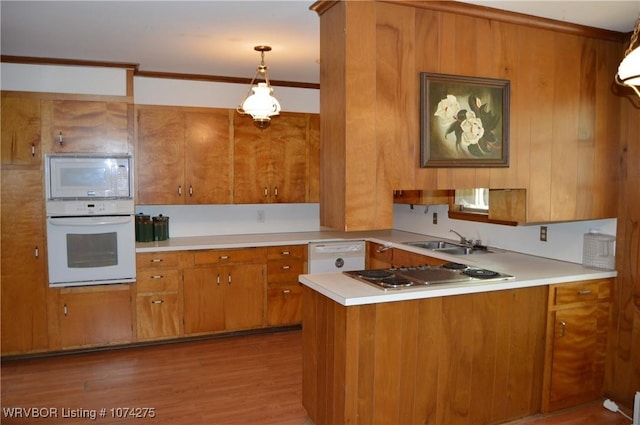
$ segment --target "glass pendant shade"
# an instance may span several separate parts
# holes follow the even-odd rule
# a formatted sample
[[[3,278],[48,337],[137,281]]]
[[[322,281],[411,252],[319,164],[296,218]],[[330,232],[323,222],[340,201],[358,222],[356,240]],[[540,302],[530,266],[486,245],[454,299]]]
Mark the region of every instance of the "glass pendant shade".
[[[245,113],[249,114],[256,120],[269,120],[271,116],[278,115],[281,109],[280,105],[277,99],[272,96],[273,90],[265,83],[258,83],[257,86],[252,87],[253,94],[246,98],[242,105],[242,109]]]
[[[622,61],[619,66],[618,70],[618,74],[619,78],[624,84],[629,85],[636,86],[640,86],[640,47],[630,52]]]

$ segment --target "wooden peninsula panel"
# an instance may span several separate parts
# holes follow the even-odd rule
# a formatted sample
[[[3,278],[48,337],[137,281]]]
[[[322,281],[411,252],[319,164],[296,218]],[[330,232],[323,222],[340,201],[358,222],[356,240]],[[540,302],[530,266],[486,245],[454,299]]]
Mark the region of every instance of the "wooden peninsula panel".
[[[500,423],[539,412],[544,360],[545,317],[548,288],[544,286],[473,294],[346,307],[304,286],[303,307],[303,404],[314,424],[425,424],[440,425]]]

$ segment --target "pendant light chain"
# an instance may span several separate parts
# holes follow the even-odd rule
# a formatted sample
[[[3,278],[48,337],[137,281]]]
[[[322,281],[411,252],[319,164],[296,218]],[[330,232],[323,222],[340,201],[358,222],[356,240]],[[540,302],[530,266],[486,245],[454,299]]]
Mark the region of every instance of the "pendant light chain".
[[[625,53],[625,58],[632,51],[636,48],[640,46],[635,46],[638,41],[638,36],[640,32],[640,16],[639,16],[635,24],[634,30],[632,35],[630,41],[629,45]]]

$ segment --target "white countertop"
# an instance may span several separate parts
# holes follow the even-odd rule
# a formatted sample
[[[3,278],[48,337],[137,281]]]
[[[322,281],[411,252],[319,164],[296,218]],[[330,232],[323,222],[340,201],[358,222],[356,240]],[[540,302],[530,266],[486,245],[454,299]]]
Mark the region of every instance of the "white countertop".
[[[362,239],[450,261],[461,262],[466,264],[513,275],[517,279],[506,281],[453,284],[441,284],[430,287],[385,291],[346,276],[341,273],[307,274],[298,276],[300,282],[335,301],[346,306],[417,299],[537,286],[585,280],[616,277],[617,271],[589,268],[577,264],[501,250],[486,254],[458,255],[444,254],[403,244],[403,242],[443,239],[414,233],[391,230],[352,232],[327,231],[240,235],[208,236],[173,238],[164,241],[136,244],[136,253],[149,252],[212,249],[305,244],[314,241],[339,240],[358,240]]]

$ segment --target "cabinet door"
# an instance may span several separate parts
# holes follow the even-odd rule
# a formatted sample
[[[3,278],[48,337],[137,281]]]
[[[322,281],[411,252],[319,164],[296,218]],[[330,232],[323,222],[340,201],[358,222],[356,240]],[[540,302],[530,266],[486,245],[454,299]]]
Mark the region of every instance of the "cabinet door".
[[[599,303],[555,312],[555,326],[554,331],[549,405],[551,410],[577,404],[596,399],[602,395],[604,379],[609,309],[609,303]]]
[[[203,267],[184,270],[184,286],[183,290],[184,314],[184,327],[185,335],[225,330],[224,309],[224,286],[226,282],[227,276],[225,267]]]
[[[44,233],[42,174],[39,169],[21,170],[3,169],[1,175],[1,238],[2,242],[1,259],[1,338],[3,354],[46,350],[48,346],[46,305],[46,289]]]
[[[270,284],[268,288],[268,324],[271,326],[276,326],[301,323],[302,319],[302,288],[300,283],[290,283],[286,284]]]
[[[28,97],[17,97],[9,96],[3,93],[1,108],[1,152],[2,164],[19,164],[38,165],[41,161],[41,122],[40,99]]]
[[[308,149],[307,136],[308,120],[306,114],[287,114],[274,119],[272,130],[270,134],[271,171],[270,178],[270,184],[272,193],[271,202],[284,203],[305,203],[307,196]]]
[[[172,107],[152,107],[148,108],[139,108],[137,115],[137,142],[135,168],[137,173],[136,178],[137,198],[136,203],[142,205],[157,204],[161,205],[184,204],[185,187],[184,176],[184,114],[180,109]]]
[[[129,143],[128,106],[125,102],[106,102],[63,100],[53,101],[53,123],[50,144],[47,148],[49,152],[94,152],[125,153],[130,152]]]
[[[186,142],[185,151],[186,189],[185,202],[189,204],[227,204],[232,202],[231,172],[232,158],[232,152],[229,128],[230,124],[230,111],[225,109],[210,109],[205,112],[187,111],[185,115]]]
[[[228,280],[224,284],[225,296],[224,294],[225,329],[230,330],[259,327],[263,325],[264,321],[265,287],[265,281],[264,266],[256,264],[247,265],[229,266],[226,279]]]
[[[272,189],[270,185],[270,171],[272,167],[270,151],[269,136],[273,130],[273,125],[264,130],[258,129],[250,118],[237,115],[234,118],[234,141],[233,145],[234,171],[234,187],[233,202],[237,204],[268,203],[272,195]]]
[[[58,307],[58,315],[61,344],[62,348],[67,348],[128,343],[132,341],[133,334],[132,329],[131,304],[130,289],[129,285],[115,285],[104,289],[100,288],[65,289],[61,290]]]
[[[179,336],[179,301],[177,293],[157,293],[159,294],[139,295],[136,297],[137,329],[138,340],[142,341],[175,337]]]

